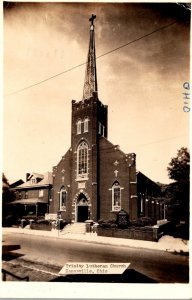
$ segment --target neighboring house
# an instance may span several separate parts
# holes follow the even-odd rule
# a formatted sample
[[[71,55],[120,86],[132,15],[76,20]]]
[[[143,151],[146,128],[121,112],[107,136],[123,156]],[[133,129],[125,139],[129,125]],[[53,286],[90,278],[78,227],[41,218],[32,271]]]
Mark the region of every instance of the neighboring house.
[[[91,18],[90,35],[90,40],[85,80],[82,101],[77,102],[72,99],[72,117],[71,140],[71,147],[63,157],[57,166],[53,167],[53,200],[50,206],[50,212],[55,213],[60,212],[62,218],[70,221],[79,222],[83,222],[88,219],[95,221],[114,218],[122,208],[127,211],[131,221],[142,216],[147,216],[159,219],[163,217],[162,212],[159,207],[159,198],[161,195],[160,187],[140,172],[136,172],[136,157],[135,153],[131,153],[127,154],[122,151],[119,146],[111,143],[108,139],[108,107],[101,102],[98,97],[96,67],[94,32],[93,18]]]
[[[11,204],[13,205],[15,214],[21,217],[28,215],[35,216],[43,216],[47,213],[49,213],[49,206],[52,199],[51,197],[52,183],[52,172],[48,172],[44,174],[31,173],[27,173],[26,182],[16,186],[15,182],[11,190],[15,192],[15,200]]]

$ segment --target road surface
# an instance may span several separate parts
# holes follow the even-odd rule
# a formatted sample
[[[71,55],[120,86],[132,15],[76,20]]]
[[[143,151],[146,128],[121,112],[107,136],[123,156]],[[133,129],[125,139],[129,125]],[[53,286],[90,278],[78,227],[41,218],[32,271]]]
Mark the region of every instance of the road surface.
[[[95,282],[99,281],[112,282],[143,282],[151,283],[155,282],[162,283],[187,283],[189,279],[189,260],[188,256],[183,256],[161,251],[118,246],[104,245],[94,243],[90,243],[72,240],[64,240],[51,237],[45,237],[11,233],[3,235],[3,242],[12,250],[3,256],[3,268],[11,272],[15,271],[17,275],[24,275],[29,274],[29,281],[88,281]],[[119,263],[130,263],[128,270],[124,277],[112,276],[107,275],[95,276],[91,275],[87,276],[80,275],[64,277],[59,277],[58,273],[66,262],[77,262],[110,263],[114,262]],[[8,275],[6,280],[11,280]]]

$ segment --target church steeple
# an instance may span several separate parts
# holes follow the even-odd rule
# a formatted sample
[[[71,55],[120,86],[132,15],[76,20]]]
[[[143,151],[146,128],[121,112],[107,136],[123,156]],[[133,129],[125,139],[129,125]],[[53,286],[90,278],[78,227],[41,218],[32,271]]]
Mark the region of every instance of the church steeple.
[[[94,20],[96,17],[97,16],[92,14],[91,18],[88,20],[91,22],[90,27],[90,39],[89,44],[88,57],[86,66],[85,77],[83,93],[83,100],[88,99],[93,96],[94,91],[95,92],[97,93],[97,81],[96,62],[95,43],[94,24]]]

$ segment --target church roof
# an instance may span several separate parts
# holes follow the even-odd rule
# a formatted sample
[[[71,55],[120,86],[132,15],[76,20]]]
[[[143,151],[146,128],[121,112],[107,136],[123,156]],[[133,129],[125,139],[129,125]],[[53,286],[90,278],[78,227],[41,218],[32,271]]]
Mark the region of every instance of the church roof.
[[[149,182],[159,187],[161,186],[157,185],[159,184],[155,182],[140,171],[137,171],[136,174],[137,178],[139,176],[143,178]]]
[[[101,136],[100,139],[102,139],[106,141],[107,143],[111,145],[111,149],[112,148],[119,151],[123,156],[127,156],[130,154],[123,152],[120,148],[120,146],[116,144],[116,145],[111,142],[106,138],[103,136]]]
[[[119,145],[115,145],[106,138],[102,136],[101,138],[100,136],[100,139],[106,141],[109,146],[110,144],[111,150],[112,148],[116,150],[117,150],[124,156],[128,156],[132,154],[131,152],[131,154],[127,154],[120,149]],[[149,178],[140,171],[138,169],[136,172],[136,176],[139,176],[144,178],[154,184],[158,186],[159,186],[158,184]]]

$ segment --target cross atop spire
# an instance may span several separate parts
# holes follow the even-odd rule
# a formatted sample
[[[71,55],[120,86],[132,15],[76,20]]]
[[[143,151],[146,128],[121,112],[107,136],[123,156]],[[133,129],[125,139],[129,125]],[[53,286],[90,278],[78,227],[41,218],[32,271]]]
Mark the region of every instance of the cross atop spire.
[[[94,20],[95,18],[96,20],[96,15],[93,15],[93,13],[89,20],[91,23],[91,25],[95,25],[93,24]]]
[[[83,100],[87,99],[91,97],[92,97],[94,92],[97,92],[97,82],[96,63],[95,45],[94,28],[94,20],[96,19],[96,15],[91,14],[93,15],[89,18],[90,23],[91,21],[90,28],[90,39],[89,44],[88,57],[86,66],[85,77],[83,93]]]

